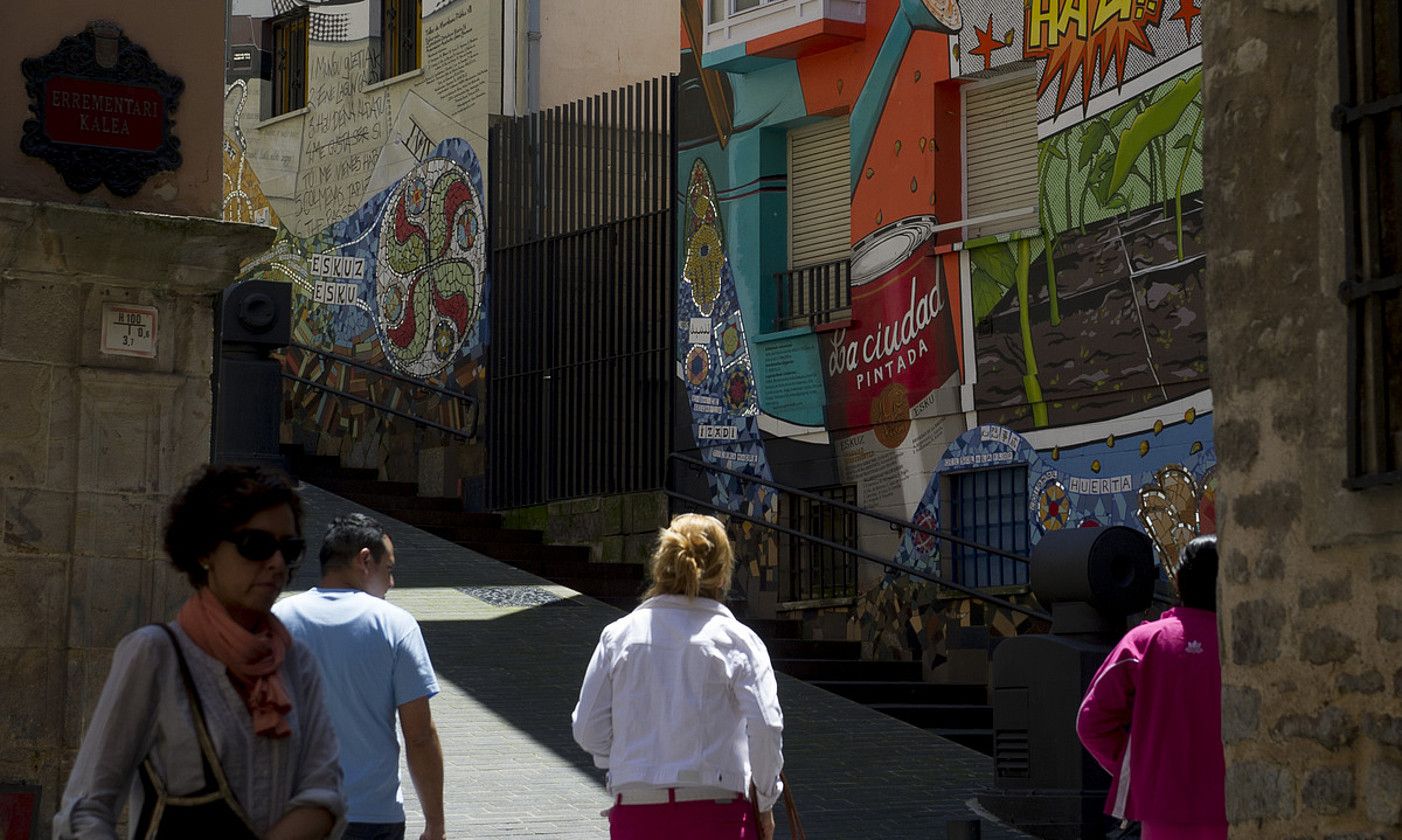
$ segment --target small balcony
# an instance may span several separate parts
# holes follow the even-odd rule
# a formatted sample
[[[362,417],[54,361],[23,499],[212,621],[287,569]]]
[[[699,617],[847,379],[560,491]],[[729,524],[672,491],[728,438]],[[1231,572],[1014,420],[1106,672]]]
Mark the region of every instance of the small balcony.
[[[776,63],[831,49],[860,40],[865,36],[865,0],[708,0],[702,65],[706,68],[734,72],[748,72]]]
[[[775,329],[780,330],[807,325],[814,327],[850,318],[851,312],[850,260],[844,259],[775,273],[775,285],[778,297],[775,324]]]

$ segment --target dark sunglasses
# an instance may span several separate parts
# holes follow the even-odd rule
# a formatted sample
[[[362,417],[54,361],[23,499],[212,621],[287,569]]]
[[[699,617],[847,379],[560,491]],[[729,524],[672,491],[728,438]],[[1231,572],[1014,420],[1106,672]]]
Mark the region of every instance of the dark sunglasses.
[[[295,566],[300,560],[305,548],[305,541],[299,537],[278,538],[269,532],[255,529],[248,529],[232,533],[227,539],[243,557],[250,561],[258,563],[265,562],[280,551],[287,566]]]

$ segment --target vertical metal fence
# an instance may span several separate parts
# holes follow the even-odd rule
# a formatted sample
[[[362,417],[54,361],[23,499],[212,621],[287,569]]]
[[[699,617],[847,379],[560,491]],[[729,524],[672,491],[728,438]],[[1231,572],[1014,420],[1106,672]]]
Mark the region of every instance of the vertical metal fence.
[[[492,275],[488,361],[487,418],[489,504],[495,508],[528,506],[561,499],[661,488],[668,449],[674,266],[675,78],[662,77],[499,123],[491,129],[489,186]]]

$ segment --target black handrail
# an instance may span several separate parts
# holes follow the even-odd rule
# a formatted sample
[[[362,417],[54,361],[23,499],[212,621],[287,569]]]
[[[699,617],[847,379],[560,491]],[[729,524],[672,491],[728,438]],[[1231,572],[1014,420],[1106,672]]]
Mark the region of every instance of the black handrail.
[[[410,421],[422,426],[430,428],[470,441],[475,437],[475,429],[477,421],[475,407],[472,412],[471,431],[461,430],[401,411],[349,393],[340,389],[283,371],[281,375],[288,380],[321,390],[343,399],[349,400]]]
[[[978,543],[939,529],[930,529],[858,506],[820,496],[816,494],[756,476],[714,465],[674,452],[668,458],[700,470],[707,470],[767,486],[780,492],[806,498],[840,509],[885,522],[897,529],[908,529],[975,550],[1030,564],[1030,558],[995,547]],[[1022,608],[974,589],[882,557],[827,541],[815,536],[746,516],[670,490],[663,490],[671,497],[681,499],[777,531],[791,535],[874,562],[887,568],[897,570],[965,593],[989,603],[1014,609],[1025,614],[1051,618],[1047,614]],[[1156,591],[1152,596],[1153,602],[1172,606],[1178,602],[1160,595]]]
[[[417,379],[389,370],[377,367],[350,357],[340,355],[296,342],[291,342],[288,346],[313,354],[325,359],[353,367],[400,382],[412,387],[435,393],[446,398],[458,399],[473,404],[475,414],[477,399],[469,395],[429,384]]]
[[[412,388],[425,390],[446,399],[458,400],[467,404],[469,421],[467,429],[459,429],[352,394],[333,386],[293,374],[284,369],[280,372],[284,379],[315,388],[338,397],[367,406],[427,428],[431,428],[468,441],[476,440],[479,418],[478,401],[475,397],[429,384],[398,373],[373,366],[361,361],[296,342],[291,342],[288,346],[333,362],[353,367],[371,374],[388,378]]]
[[[979,543],[939,529],[930,529],[881,513],[825,497],[745,473],[713,465],[673,452],[670,458],[694,468],[716,472],[773,488],[781,492],[817,501],[825,505],[845,510],[886,523],[898,529],[907,529],[951,542],[973,550],[998,556],[1029,564],[1029,558],[1003,549]]]
[[[709,502],[668,489],[663,492],[670,498],[701,507],[775,531],[804,539],[818,545],[848,554],[857,558],[876,563],[888,569],[901,572],[957,591],[989,604],[1011,610],[1031,617],[1050,622],[1052,618],[1050,614],[1032,607],[1022,605],[979,591],[974,588],[946,579],[927,571],[888,559],[857,548],[843,545],[793,529],[721,507]]]

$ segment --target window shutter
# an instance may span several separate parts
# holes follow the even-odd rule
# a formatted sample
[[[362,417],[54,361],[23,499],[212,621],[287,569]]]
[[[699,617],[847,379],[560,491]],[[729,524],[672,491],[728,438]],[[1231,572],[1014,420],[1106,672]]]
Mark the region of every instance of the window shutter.
[[[851,207],[849,178],[850,134],[847,116],[833,119],[790,131],[789,142],[790,267],[794,268],[846,259],[850,256]]]
[[[966,87],[964,94],[965,126],[966,196],[967,219],[974,220],[990,215],[1025,209],[1029,211],[1024,217],[1009,218],[971,227],[968,236],[973,236],[1037,225],[1037,107],[1035,74],[1021,74],[995,83]]]

